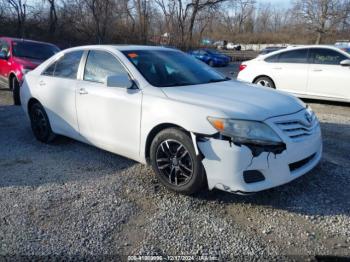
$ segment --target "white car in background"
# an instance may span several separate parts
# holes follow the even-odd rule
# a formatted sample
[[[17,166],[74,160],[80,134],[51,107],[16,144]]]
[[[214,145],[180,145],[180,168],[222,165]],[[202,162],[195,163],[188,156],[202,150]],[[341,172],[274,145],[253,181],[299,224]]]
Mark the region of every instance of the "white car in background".
[[[65,50],[54,56],[26,75],[21,91],[22,107],[29,118],[34,135],[38,140],[47,143],[53,140],[56,135],[64,135],[140,162],[151,164],[160,181],[169,188],[180,193],[191,194],[206,186],[236,193],[246,193],[255,192],[287,183],[310,171],[320,160],[322,152],[322,141],[319,123],[314,113],[297,98],[274,90],[256,86],[249,88],[244,84],[228,79],[205,64],[178,50],[159,47],[129,46],[84,46]]]
[[[235,44],[231,42],[229,42],[228,44],[227,42],[226,49],[229,50],[236,50],[240,45],[239,44]]]
[[[320,99],[350,102],[350,54],[347,53],[335,47],[327,46],[305,46],[289,48],[274,52],[267,55],[263,55],[249,61],[243,62],[240,67],[240,71],[237,78],[238,80],[253,83],[272,88],[289,92],[294,94],[299,97]]]

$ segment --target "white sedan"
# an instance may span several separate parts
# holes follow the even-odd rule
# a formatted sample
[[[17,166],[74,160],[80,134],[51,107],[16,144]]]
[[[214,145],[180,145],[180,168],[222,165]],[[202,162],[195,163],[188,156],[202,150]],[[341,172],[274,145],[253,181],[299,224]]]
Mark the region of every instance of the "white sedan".
[[[22,105],[31,122],[32,131],[37,139],[45,143],[52,141],[56,135],[63,135],[130,158],[142,163],[150,163],[161,182],[169,188],[180,193],[191,194],[206,186],[210,189],[216,188],[231,192],[242,193],[256,192],[290,182],[311,170],[320,161],[322,149],[321,133],[319,123],[313,112],[295,97],[268,88],[258,87],[247,88],[245,84],[226,78],[216,71],[181,51],[159,47],[129,46],[84,46],[65,50],[54,56],[26,75],[21,91]]]
[[[286,91],[294,94],[299,97],[320,99],[350,102],[350,55],[336,47],[315,45],[317,46],[307,46],[285,49],[265,55],[256,58],[242,63],[240,69],[237,79],[243,81],[257,84]]]

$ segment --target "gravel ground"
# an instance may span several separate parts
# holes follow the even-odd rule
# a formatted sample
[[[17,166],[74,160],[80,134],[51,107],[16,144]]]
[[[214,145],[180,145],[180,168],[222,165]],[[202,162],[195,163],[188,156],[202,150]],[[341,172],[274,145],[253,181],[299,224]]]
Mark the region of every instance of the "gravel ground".
[[[281,256],[285,259],[306,259],[306,255],[312,259],[315,255],[350,256],[350,105],[309,102],[320,119],[324,138],[324,156],[318,167],[308,174],[290,184],[250,196],[240,196],[218,191],[204,192],[192,197],[178,195],[168,191],[158,184],[150,168],[127,159],[66,138],[61,137],[51,145],[44,145],[34,139],[27,121],[20,107],[11,106],[10,92],[0,89],[0,255],[70,256],[79,259],[97,257],[127,260],[117,255],[208,255],[225,260],[241,259],[248,260],[263,258],[267,260]]]

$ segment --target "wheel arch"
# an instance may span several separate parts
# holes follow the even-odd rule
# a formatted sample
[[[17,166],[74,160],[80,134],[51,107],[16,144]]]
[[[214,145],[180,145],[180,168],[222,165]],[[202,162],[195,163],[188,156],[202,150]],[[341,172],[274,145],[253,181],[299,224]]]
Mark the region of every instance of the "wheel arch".
[[[27,105],[27,109],[29,115],[29,113],[30,109],[33,104],[38,103],[41,105],[40,101],[33,97],[29,99]]]
[[[149,160],[150,154],[150,150],[151,144],[156,135],[163,130],[169,128],[177,128],[185,132],[189,135],[190,135],[190,132],[184,128],[176,124],[170,123],[161,123],[151,129],[151,130],[148,134],[146,140],[144,152],[147,163]]]
[[[11,86],[12,84],[12,79],[15,78],[16,78],[18,82],[18,78],[17,75],[13,72],[12,71],[9,75],[9,79],[8,77],[9,80],[8,85],[9,83],[9,87],[12,91],[13,87]]]
[[[252,82],[253,83],[255,83],[256,80],[263,77],[269,78],[271,80],[275,87],[276,90],[277,88],[276,87],[276,83],[275,82],[270,76],[266,75],[258,75],[260,76],[255,77]]]

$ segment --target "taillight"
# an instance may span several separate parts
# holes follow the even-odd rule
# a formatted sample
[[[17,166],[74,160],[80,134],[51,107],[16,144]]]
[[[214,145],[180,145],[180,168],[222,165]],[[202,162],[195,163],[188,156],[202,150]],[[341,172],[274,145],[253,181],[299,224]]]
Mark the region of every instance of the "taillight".
[[[239,67],[239,72],[243,70],[247,67],[247,65],[241,64]]]

